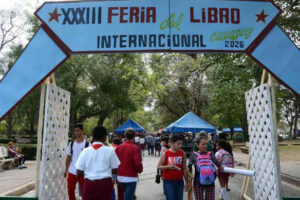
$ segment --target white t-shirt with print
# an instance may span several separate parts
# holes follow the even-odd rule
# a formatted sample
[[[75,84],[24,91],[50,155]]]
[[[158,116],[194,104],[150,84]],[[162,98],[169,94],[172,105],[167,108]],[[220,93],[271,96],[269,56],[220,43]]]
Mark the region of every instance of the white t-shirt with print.
[[[66,149],[66,153],[68,156],[72,156],[72,160],[70,165],[69,168],[68,172],[74,174],[72,175],[77,175],[77,172],[75,166],[77,160],[80,154],[85,147],[86,141],[87,140],[82,141],[84,142],[78,143],[75,141],[74,140],[73,147],[73,155],[71,155],[71,142],[68,146],[67,151]],[[89,145],[90,147],[90,144]]]

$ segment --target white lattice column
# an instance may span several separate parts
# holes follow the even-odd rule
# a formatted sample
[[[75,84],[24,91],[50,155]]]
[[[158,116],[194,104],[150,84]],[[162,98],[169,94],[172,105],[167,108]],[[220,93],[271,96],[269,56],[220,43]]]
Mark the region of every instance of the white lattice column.
[[[41,168],[40,173],[40,188],[39,199],[46,200],[62,200],[67,199],[67,192],[66,181],[63,175],[65,167],[66,154],[65,152],[67,147],[68,139],[70,104],[70,93],[53,85],[47,85],[46,102],[45,106],[44,133],[43,137],[42,160]]]
[[[257,200],[279,200],[281,197],[279,188],[281,184],[278,177],[280,173],[278,169],[278,165],[276,151],[276,140],[274,132],[274,128],[272,106],[271,96],[269,84],[265,84],[247,92],[246,93],[246,98],[247,116],[249,133],[250,151],[251,165],[252,169],[256,171],[256,175],[253,179],[255,198]]]

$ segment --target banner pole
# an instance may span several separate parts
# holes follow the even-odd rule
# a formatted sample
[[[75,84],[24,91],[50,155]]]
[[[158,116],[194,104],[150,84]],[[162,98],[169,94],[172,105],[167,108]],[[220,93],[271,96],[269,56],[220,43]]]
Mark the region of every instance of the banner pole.
[[[269,78],[268,83],[269,81],[271,91],[272,109],[274,132],[274,139],[275,139],[273,147],[274,148],[273,151],[275,151],[275,155],[276,163],[274,163],[275,169],[277,172],[277,174],[275,176],[279,186],[277,189],[279,191],[277,191],[279,195],[279,199],[282,200],[282,195],[281,178],[280,161],[278,145],[278,135],[277,126],[276,107],[275,88],[275,81],[271,74],[269,74]]]
[[[41,84],[41,93],[40,100],[39,117],[38,126],[37,139],[38,137],[37,144],[36,160],[35,167],[35,197],[38,197],[39,195],[39,187],[40,169],[41,151],[42,139],[43,123],[44,115],[45,97],[45,82]]]

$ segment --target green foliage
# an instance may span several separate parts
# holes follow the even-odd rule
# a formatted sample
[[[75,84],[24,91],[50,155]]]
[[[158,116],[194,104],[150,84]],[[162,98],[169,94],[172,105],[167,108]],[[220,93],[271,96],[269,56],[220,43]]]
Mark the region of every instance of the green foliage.
[[[245,92],[253,87],[257,86],[260,80],[261,69],[254,63],[244,56],[238,55],[221,55],[218,63],[211,67],[206,74],[207,76],[209,95],[209,105],[207,109],[207,113],[209,113],[211,120],[215,122],[218,126],[222,126],[223,128],[228,127],[233,131],[234,125],[241,125],[245,131],[247,136],[247,127],[245,99]]]
[[[30,26],[29,27],[27,31],[30,35],[31,38],[33,34],[37,31],[41,24],[41,23],[38,18],[31,14],[27,12],[25,12],[26,20],[26,24]]]
[[[5,135],[1,135],[2,132],[3,134],[6,130],[5,124],[2,122],[0,122],[0,138],[4,136]]]
[[[92,131],[95,126],[96,126],[98,121],[97,122],[97,118],[93,117],[92,117],[88,119],[83,123],[84,127],[84,131],[85,135],[88,135],[86,136],[91,137],[92,135]],[[108,129],[106,130],[109,130],[107,125],[104,122],[104,126]]]
[[[149,77],[149,83],[151,87],[151,94],[150,105],[153,104],[154,109],[153,114],[155,115],[153,123],[155,129],[161,128],[166,126],[186,113],[192,111],[204,119],[208,118],[203,111],[207,104],[207,94],[205,91],[205,71],[212,65],[214,58],[210,56],[204,56],[200,55],[197,59],[195,59],[188,55],[184,54],[162,54],[158,55],[154,54],[150,58],[151,75]]]
[[[27,144],[23,145],[18,145],[18,146],[20,149],[22,153],[23,154],[25,155],[27,160],[35,160],[36,156],[37,147],[36,144]]]
[[[275,0],[274,2],[282,9],[282,13],[281,13],[276,21],[280,27],[284,29],[289,35],[294,42],[299,44],[300,40],[300,9],[299,4],[300,6],[300,1],[298,0]]]

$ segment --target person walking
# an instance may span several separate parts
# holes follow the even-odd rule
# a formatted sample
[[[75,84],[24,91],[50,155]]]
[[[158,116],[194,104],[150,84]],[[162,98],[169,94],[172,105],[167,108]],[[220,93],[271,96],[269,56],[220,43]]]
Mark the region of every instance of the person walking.
[[[92,130],[93,136],[93,142],[92,146],[87,148],[82,151],[75,165],[77,172],[77,176],[84,176],[85,179],[83,191],[83,196],[84,200],[94,200],[98,199],[105,200],[111,200],[113,193],[113,182],[115,181],[118,167],[120,162],[115,152],[114,148],[104,145],[107,137],[107,132],[104,126],[97,126]]]
[[[192,177],[192,169],[194,165],[194,180],[189,180],[193,182],[193,186],[195,198],[197,200],[215,200],[215,185],[216,173],[215,164],[218,168],[223,169],[223,167],[218,161],[213,153],[207,151],[208,139],[207,135],[202,134],[195,140],[199,150],[190,155],[190,159],[188,164],[188,168],[190,176]]]
[[[75,141],[73,141],[69,144],[67,149],[66,152],[67,156],[66,161],[66,168],[64,173],[64,177],[67,178],[67,185],[69,200],[75,200],[75,191],[77,182],[79,182],[79,185],[80,191],[83,191],[84,181],[84,177],[77,174],[76,168],[75,165],[80,154],[83,150],[84,149],[90,146],[90,144],[84,137],[83,124],[79,123],[74,126]]]
[[[161,146],[161,139],[160,135],[157,134],[155,138],[155,151],[154,155],[156,156],[157,153],[157,156],[160,156]]]
[[[225,145],[224,150],[231,154],[233,159],[234,159],[233,155],[232,148],[231,144],[227,141],[227,134],[223,132],[223,134],[222,132],[219,136],[219,139],[215,146],[216,146],[216,150],[215,153],[217,152],[217,148],[218,142],[222,140],[226,142],[226,147]],[[229,184],[229,179],[230,177],[228,177],[228,182],[226,184],[226,190],[229,191],[230,191],[228,184]],[[234,176],[234,174],[231,174],[231,177]]]
[[[151,140],[150,145],[151,155],[154,155],[154,149],[156,141],[156,136],[155,138],[154,134],[151,134]]]
[[[140,140],[140,148],[142,152],[142,156],[144,156],[145,146],[145,139],[143,135]]]
[[[152,138],[151,134],[148,134],[145,139],[148,153],[148,155],[151,155],[151,148]]]
[[[161,150],[160,155],[162,155],[166,150],[170,148],[169,145],[169,137],[165,136],[166,137],[162,137],[161,140]]]
[[[124,195],[120,194],[118,198],[118,200],[133,200],[135,195],[136,186],[138,181],[138,173],[142,173],[143,169],[143,166],[141,160],[141,156],[139,148],[134,144],[135,132],[133,129],[129,128],[125,130],[125,134],[126,142],[120,145],[116,148],[116,153],[121,163],[118,169],[117,179],[122,188],[124,192]]]
[[[170,143],[171,148],[165,151],[161,156],[158,164],[157,169],[163,171],[162,175],[163,183],[163,187],[164,193],[166,197],[166,200],[183,200],[184,183],[183,179],[184,177],[186,185],[185,190],[187,192],[187,187],[188,177],[186,165],[186,158],[185,153],[181,150],[183,139],[180,135],[174,134],[171,138],[171,145]]]
[[[228,146],[226,141],[224,140],[219,140],[217,147],[216,157],[220,163],[224,166],[233,168],[234,166],[234,162],[233,157],[230,153],[225,150],[227,147]],[[220,199],[228,200],[227,194],[226,191],[226,186],[228,186],[229,178],[230,175],[233,176],[233,174],[225,173],[221,171],[223,170],[218,169],[217,172],[217,174],[221,188],[220,191],[221,191],[220,195]]]

